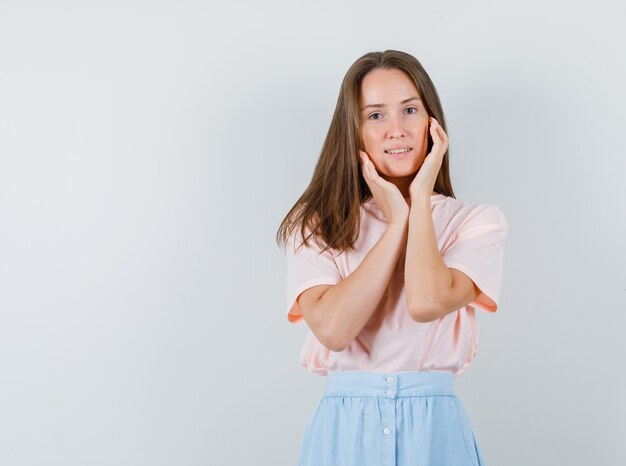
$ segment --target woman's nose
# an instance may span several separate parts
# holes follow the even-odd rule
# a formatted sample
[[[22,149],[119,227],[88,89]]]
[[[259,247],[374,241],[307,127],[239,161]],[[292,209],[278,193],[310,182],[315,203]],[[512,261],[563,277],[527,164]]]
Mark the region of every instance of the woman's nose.
[[[388,132],[389,137],[393,137],[395,138],[403,136],[404,132],[402,125],[401,119],[397,117],[391,117],[389,121]]]

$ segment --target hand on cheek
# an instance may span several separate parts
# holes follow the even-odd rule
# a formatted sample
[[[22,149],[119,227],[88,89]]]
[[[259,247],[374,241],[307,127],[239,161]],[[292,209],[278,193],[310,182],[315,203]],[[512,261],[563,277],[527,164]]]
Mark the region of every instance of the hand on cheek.
[[[434,117],[429,118],[430,124],[428,130],[429,134],[432,139],[432,146],[430,151],[426,156],[420,168],[410,186],[410,190],[411,196],[417,195],[430,196],[434,188],[434,185],[440,169],[443,157],[448,147],[448,139],[446,133]]]
[[[388,223],[398,221],[402,221],[408,217],[408,205],[397,186],[381,177],[371,161],[367,153],[360,151],[362,173],[365,180],[376,203],[387,219]]]

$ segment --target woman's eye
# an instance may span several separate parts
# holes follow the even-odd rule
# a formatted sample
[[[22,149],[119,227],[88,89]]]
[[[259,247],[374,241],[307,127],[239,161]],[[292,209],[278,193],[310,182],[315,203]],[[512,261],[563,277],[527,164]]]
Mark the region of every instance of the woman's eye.
[[[382,118],[382,114],[378,112],[372,114],[367,118],[374,120],[378,120]],[[405,110],[410,114],[414,114],[417,113],[418,109],[414,107],[410,107]]]

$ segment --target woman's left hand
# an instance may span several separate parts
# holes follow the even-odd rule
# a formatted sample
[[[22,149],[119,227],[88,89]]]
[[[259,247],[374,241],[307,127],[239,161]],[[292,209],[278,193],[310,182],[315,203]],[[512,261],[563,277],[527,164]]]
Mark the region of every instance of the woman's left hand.
[[[425,158],[423,163],[412,182],[409,189],[411,197],[419,195],[430,196],[434,188],[435,182],[442,164],[443,157],[448,147],[448,138],[445,132],[434,117],[430,117],[430,126],[429,130],[433,141],[431,152]]]

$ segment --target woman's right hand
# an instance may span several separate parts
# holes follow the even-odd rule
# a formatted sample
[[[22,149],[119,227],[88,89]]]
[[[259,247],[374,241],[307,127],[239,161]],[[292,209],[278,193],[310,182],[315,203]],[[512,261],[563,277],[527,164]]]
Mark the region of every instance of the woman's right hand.
[[[396,222],[400,223],[404,223],[408,218],[410,210],[409,206],[396,185],[382,178],[378,173],[374,165],[366,152],[360,151],[361,164],[363,176],[377,204],[385,216],[389,224]]]

